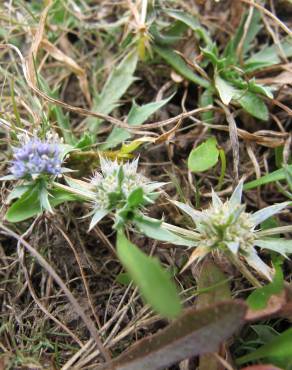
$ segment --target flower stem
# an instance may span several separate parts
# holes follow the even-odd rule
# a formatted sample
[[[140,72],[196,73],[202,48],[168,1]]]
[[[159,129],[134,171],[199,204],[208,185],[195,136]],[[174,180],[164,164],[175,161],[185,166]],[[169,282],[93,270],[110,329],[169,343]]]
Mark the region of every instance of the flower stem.
[[[241,273],[253,286],[257,288],[261,288],[262,286],[260,282],[257,279],[239,259],[232,253],[228,253],[228,257],[231,262]]]
[[[199,235],[197,232],[186,229],[173,225],[169,224],[165,222],[162,222],[162,227],[177,234],[182,235],[188,238],[189,239],[197,240],[199,239]]]

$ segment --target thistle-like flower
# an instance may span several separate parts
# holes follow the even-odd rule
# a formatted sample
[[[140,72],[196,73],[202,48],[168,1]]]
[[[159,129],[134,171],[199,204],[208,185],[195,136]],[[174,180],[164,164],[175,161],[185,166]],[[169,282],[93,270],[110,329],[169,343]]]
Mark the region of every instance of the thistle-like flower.
[[[230,199],[224,203],[220,199],[214,191],[212,193],[212,205],[207,209],[200,212],[186,204],[175,201],[174,202],[178,207],[192,218],[196,226],[194,235],[196,236],[196,248],[184,269],[192,263],[201,261],[209,252],[219,251],[227,253],[233,257],[243,259],[253,268],[259,273],[271,281],[273,275],[273,271],[259,256],[255,247],[272,250],[285,256],[292,252],[292,240],[287,240],[283,238],[270,238],[266,237],[285,231],[289,228],[284,227],[265,230],[261,230],[258,226],[264,221],[273,215],[279,212],[289,205],[291,202],[285,202],[267,207],[254,213],[249,213],[245,211],[245,205],[241,201],[243,186],[242,180],[236,188]]]
[[[113,161],[100,157],[101,172],[96,172],[90,182],[90,190],[94,195],[93,205],[94,209],[92,213],[93,217],[90,225],[90,229],[94,227],[104,216],[114,210],[127,210],[134,207],[132,202],[130,206],[128,202],[132,193],[138,189],[141,189],[141,197],[137,195],[134,208],[140,208],[153,202],[158,193],[154,191],[165,183],[150,182],[146,177],[139,173],[137,173],[138,163],[138,158],[130,162],[120,164],[116,160]]]
[[[16,179],[36,177],[41,174],[44,174],[56,176],[63,172],[61,167],[62,161],[60,143],[57,136],[50,133],[48,133],[45,141],[35,137],[31,138],[27,135],[20,137],[21,146],[17,147],[13,149],[13,160],[11,161],[12,165],[10,168],[10,172]]]

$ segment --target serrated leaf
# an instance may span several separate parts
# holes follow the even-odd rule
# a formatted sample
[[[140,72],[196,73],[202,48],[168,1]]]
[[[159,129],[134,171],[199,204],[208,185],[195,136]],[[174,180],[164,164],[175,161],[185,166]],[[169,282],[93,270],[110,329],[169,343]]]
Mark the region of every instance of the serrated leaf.
[[[245,72],[252,72],[256,70],[276,64],[280,63],[281,59],[279,55],[279,45],[273,45],[269,46],[263,48],[258,52],[254,54],[248,59],[245,62]],[[291,38],[287,38],[281,41],[281,48],[287,58],[292,57],[292,42]]]
[[[138,58],[136,51],[134,50],[127,54],[118,66],[114,67],[107,80],[100,94],[95,96],[93,105],[92,110],[104,114],[108,114],[117,106],[120,99],[124,94],[135,79],[133,75],[136,69]],[[92,133],[96,133],[100,124],[102,120],[94,118],[88,118],[87,123],[89,128]]]
[[[215,137],[212,137],[191,151],[188,158],[188,167],[191,171],[195,173],[199,172],[203,172],[215,166],[218,161],[219,153],[217,146],[217,142]]]
[[[165,317],[172,318],[176,317],[181,312],[181,306],[176,287],[171,280],[170,276],[160,265],[157,259],[150,257],[146,255],[126,238],[123,231],[119,230],[117,237],[117,250],[118,256],[124,266],[139,289],[143,297],[152,307],[156,311]]]
[[[132,106],[127,119],[127,123],[132,126],[140,125],[146,121],[150,116],[162,107],[171,99],[172,99],[173,95],[163,100],[157,102],[153,102],[140,106],[133,102]],[[105,144],[101,146],[103,150],[106,150],[112,148],[127,140],[131,137],[131,133],[125,129],[117,127],[114,128],[108,137]]]
[[[279,253],[285,257],[287,257],[287,254],[292,254],[292,240],[285,239],[281,238],[266,238],[264,239],[256,240],[254,244],[259,247],[264,249],[268,249],[276,252]]]

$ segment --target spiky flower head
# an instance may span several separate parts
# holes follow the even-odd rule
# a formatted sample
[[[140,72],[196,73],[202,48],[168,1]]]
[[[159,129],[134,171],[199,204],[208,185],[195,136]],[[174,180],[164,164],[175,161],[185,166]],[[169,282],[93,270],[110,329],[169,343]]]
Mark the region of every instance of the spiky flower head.
[[[26,134],[19,137],[20,145],[19,147],[13,148],[13,160],[11,161],[12,165],[10,169],[11,174],[17,179],[26,178],[33,178],[39,175],[44,174],[56,176],[63,172],[61,167],[62,163],[60,144],[58,136],[51,133],[48,133],[45,140],[42,140],[36,137],[30,137]]]
[[[127,206],[131,195],[136,189],[141,189],[142,194],[141,201],[137,201],[136,208],[138,208],[153,202],[153,200],[158,194],[155,190],[165,183],[155,183],[151,182],[143,175],[137,172],[138,164],[138,158],[131,162],[123,163],[118,163],[117,160],[109,160],[101,156],[100,158],[101,172],[96,172],[91,180],[91,190],[95,195],[93,204],[94,210],[94,215],[90,227],[91,228],[103,217],[111,211],[115,209],[121,209]]]
[[[292,240],[288,240],[280,238],[265,238],[265,236],[279,233],[279,228],[271,229],[267,231],[261,230],[257,226],[273,215],[279,212],[289,205],[290,202],[286,202],[267,207],[254,213],[248,213],[244,204],[241,204],[241,200],[243,187],[243,183],[241,180],[230,199],[223,203],[214,191],[212,193],[212,203],[209,208],[200,212],[185,204],[178,202],[174,202],[177,206],[192,218],[196,226],[195,230],[197,237],[196,248],[189,261],[185,267],[204,258],[208,253],[219,250],[223,252],[232,253],[234,256],[242,258],[259,273],[268,279],[272,278],[273,272],[271,268],[261,260],[257,253],[256,247],[269,249],[285,255],[292,252]]]

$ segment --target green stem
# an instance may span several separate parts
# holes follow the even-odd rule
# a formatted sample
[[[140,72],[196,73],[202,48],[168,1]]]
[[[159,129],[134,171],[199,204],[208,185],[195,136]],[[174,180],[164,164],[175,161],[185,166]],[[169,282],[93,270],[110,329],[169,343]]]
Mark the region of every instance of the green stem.
[[[226,157],[225,153],[223,149],[219,149],[219,153],[221,164],[221,172],[217,187],[217,190],[220,191],[222,187],[225,175],[226,169]]]
[[[173,232],[184,236],[190,239],[195,240],[199,240],[199,238],[200,234],[196,232],[173,225],[169,224],[165,222],[162,222],[161,226],[166,229]]]

